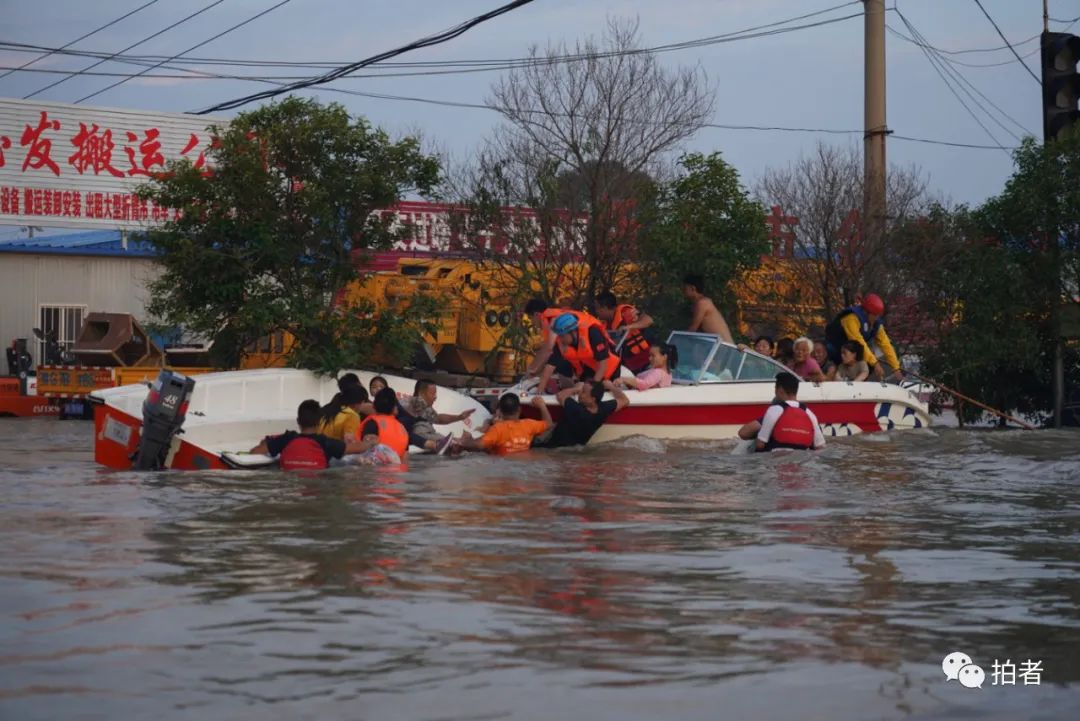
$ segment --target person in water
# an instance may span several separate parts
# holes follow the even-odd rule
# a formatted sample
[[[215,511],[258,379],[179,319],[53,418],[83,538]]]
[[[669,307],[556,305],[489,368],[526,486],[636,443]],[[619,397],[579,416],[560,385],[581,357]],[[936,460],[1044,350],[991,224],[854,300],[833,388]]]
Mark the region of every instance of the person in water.
[[[739,429],[738,436],[744,440],[755,439],[755,451],[769,451],[779,448],[802,449],[818,449],[826,444],[816,417],[812,411],[797,400],[799,378],[788,371],[776,374],[775,398],[761,419],[749,422]]]
[[[885,361],[891,368],[895,379],[902,380],[904,375],[900,362],[885,329],[883,317],[886,305],[878,295],[872,293],[866,295],[858,304],[845,308],[826,326],[826,346],[831,360],[835,363],[841,363],[840,350],[844,342],[851,341],[861,345],[863,349],[863,359],[869,366],[872,374],[879,380],[883,380],[885,376],[884,370],[870,347],[870,343],[876,343],[881,350]]]
[[[460,421],[464,421],[473,414],[474,409],[468,409],[458,414],[437,413],[434,408],[437,397],[437,385],[429,381],[417,380],[414,389],[414,395],[403,404],[408,412],[415,420],[410,436],[410,441],[417,439],[422,441],[421,447],[430,452],[444,453],[453,440],[452,434],[441,434],[435,429],[434,425],[445,425]]]
[[[642,391],[655,387],[659,388],[671,386],[672,378],[678,363],[678,357],[677,348],[672,344],[665,343],[652,346],[650,350],[650,368],[632,378],[617,378],[614,383],[617,387],[634,389]]]
[[[532,405],[537,408],[541,416],[541,420],[525,419],[520,418],[520,397],[513,393],[506,393],[500,397],[498,404],[499,419],[493,422],[479,440],[464,432],[457,442],[461,449],[471,451],[483,451],[493,455],[508,455],[529,450],[534,438],[553,428],[554,424],[542,397],[534,396],[531,401]]]
[[[696,274],[687,274],[683,282],[683,295],[692,302],[692,318],[688,331],[693,332],[698,332],[716,335],[729,344],[733,344],[733,339],[728,325],[720,312],[711,299],[704,294],[704,280],[702,275]]]
[[[343,385],[339,383],[340,390],[327,405],[320,410],[322,415],[317,432],[328,437],[343,441],[358,440],[362,414],[368,404],[368,395],[366,389],[358,383],[354,384],[347,383]]]
[[[289,430],[280,435],[268,436],[249,452],[280,458],[280,467],[284,470],[317,470],[327,468],[331,459],[342,459],[346,454],[359,453],[366,449],[358,442],[344,442],[318,433],[318,428],[322,418],[322,410],[317,400],[306,400],[299,404],[297,412],[297,424],[299,432]]]
[[[535,444],[551,447],[586,445],[610,415],[628,406],[630,401],[620,388],[609,381],[581,383],[572,388],[562,390],[555,396],[563,411],[562,417],[555,426],[550,440],[545,444]],[[605,391],[610,391],[613,395],[613,400],[603,401]]]
[[[363,454],[359,462],[379,465],[397,465],[405,462],[409,443],[409,433],[397,419],[398,403],[396,394],[390,387],[383,387],[375,395],[373,403],[375,412],[364,421],[361,427],[361,440],[353,452]]]

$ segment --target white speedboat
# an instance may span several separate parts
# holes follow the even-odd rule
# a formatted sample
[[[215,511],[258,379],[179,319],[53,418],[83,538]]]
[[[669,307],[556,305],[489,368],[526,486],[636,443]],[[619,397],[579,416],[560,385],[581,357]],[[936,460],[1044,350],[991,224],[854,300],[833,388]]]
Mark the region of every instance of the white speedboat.
[[[334,379],[295,369],[264,369],[213,373],[193,377],[194,389],[182,413],[182,432],[170,438],[162,467],[181,470],[224,469],[262,466],[274,462],[268,456],[246,453],[266,436],[296,429],[296,409],[303,400],[314,399],[321,404],[327,404],[339,389]],[[95,391],[89,395],[94,407],[95,437],[95,460],[104,466],[129,470],[137,453],[144,424],[143,403],[155,389],[137,384]],[[464,421],[437,427],[440,431],[457,435],[465,430],[478,427],[491,416],[486,408],[474,399],[450,389],[439,387],[435,407],[439,413],[457,414],[471,408],[475,412]],[[412,391],[416,380],[383,374],[390,386],[401,396]],[[354,370],[366,388],[376,373]]]
[[[609,417],[589,443],[594,444],[636,435],[662,439],[702,440],[734,439],[743,424],[761,417],[774,398],[776,373],[789,370],[771,358],[723,342],[713,335],[678,331],[671,334],[668,341],[677,347],[679,364],[670,387],[627,392],[631,405]],[[825,436],[847,436],[869,432],[926,427],[930,425],[928,406],[914,393],[890,382],[840,382],[800,383],[798,397],[816,414]],[[562,412],[553,396],[544,396],[556,422]],[[475,394],[491,396],[499,394],[499,390],[489,389]]]

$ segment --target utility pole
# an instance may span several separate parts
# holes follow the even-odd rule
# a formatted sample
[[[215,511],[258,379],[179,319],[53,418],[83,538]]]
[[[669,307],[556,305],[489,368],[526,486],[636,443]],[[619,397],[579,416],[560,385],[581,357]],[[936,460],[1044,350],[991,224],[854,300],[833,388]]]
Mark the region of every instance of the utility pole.
[[[885,0],[863,0],[865,21],[864,101],[865,105],[864,130],[864,194],[862,215],[863,240],[873,246],[880,246],[884,239],[887,209],[886,202],[886,139],[888,133],[886,111]]]
[[[1049,0],[1043,0],[1043,20],[1044,32],[1049,32]]]

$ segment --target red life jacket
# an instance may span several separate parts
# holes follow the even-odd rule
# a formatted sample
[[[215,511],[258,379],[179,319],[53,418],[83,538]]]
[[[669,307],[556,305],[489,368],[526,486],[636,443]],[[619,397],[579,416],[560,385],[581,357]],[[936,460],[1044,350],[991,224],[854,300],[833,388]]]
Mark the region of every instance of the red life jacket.
[[[566,346],[559,344],[559,349],[563,359],[569,363],[577,375],[581,376],[585,368],[596,370],[598,363],[593,354],[593,350],[588,341],[588,332],[590,328],[597,327],[603,334],[610,354],[604,378],[593,378],[598,381],[612,378],[619,370],[620,366],[618,357],[614,353],[614,345],[607,333],[602,322],[587,313],[579,311],[563,311],[571,313],[577,317],[579,325],[576,330],[577,340],[575,344]]]
[[[405,462],[408,450],[409,436],[403,425],[392,415],[374,414],[367,417],[366,421],[375,421],[378,427],[378,442],[387,446],[395,451],[404,463]]]
[[[784,410],[773,428],[772,434],[766,444],[765,451],[782,448],[807,450],[813,448],[815,432],[814,424],[809,415],[805,404],[799,402],[797,407],[790,406],[785,401],[775,401],[772,405],[780,405]]]
[[[621,350],[622,357],[628,361],[628,366],[633,370],[648,364],[648,358],[650,346],[639,329],[630,330],[623,342]],[[637,309],[629,304],[618,304],[615,309],[613,317],[608,327],[611,330],[617,330],[623,323],[623,319],[625,311],[633,311],[636,315]]]
[[[311,470],[324,469],[328,467],[328,460],[322,446],[310,436],[298,435],[289,442],[282,451],[279,457],[279,462],[281,470]]]

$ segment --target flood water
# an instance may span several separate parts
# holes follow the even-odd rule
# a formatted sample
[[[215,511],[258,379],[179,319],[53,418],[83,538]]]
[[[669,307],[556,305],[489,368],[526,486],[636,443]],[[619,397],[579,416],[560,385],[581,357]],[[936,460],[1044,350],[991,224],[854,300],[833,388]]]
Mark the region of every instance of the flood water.
[[[666,719],[1078,719],[1080,703],[1080,434],[1073,432],[912,431],[839,440],[818,454],[731,455],[728,447],[635,441],[583,451],[538,452],[511,458],[421,459],[404,475],[345,468],[306,478],[274,472],[132,474],[102,470],[92,462],[90,423],[3,419],[0,428],[0,719],[134,719],[609,720]],[[982,689],[945,681],[941,659],[957,650],[985,670]],[[1016,683],[992,685],[994,660],[1016,664]],[[1027,660],[1041,662],[1039,678],[1018,673]]]

